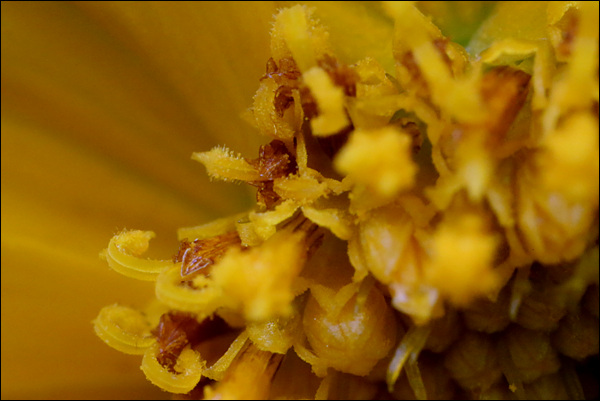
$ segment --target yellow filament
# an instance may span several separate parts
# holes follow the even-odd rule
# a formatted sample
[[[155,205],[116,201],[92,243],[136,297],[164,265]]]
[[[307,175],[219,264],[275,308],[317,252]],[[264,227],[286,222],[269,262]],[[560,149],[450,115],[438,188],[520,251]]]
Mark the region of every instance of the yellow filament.
[[[138,257],[148,249],[149,240],[155,236],[154,232],[148,231],[130,230],[116,235],[110,240],[108,248],[105,252],[106,259],[110,267],[116,271],[126,276],[140,280],[151,281],[155,281],[161,271],[173,265],[173,261],[145,259]]]

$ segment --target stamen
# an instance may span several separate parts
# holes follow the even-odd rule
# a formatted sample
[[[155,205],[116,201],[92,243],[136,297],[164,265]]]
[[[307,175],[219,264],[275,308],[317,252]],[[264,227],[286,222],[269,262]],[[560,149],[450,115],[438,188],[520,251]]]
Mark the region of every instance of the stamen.
[[[210,274],[208,268],[220,260],[226,251],[232,247],[237,247],[241,245],[240,237],[236,231],[232,231],[224,234],[209,238],[195,240],[191,243],[185,240],[180,243],[180,249],[174,259],[176,263],[181,262],[181,276],[185,282],[193,279],[196,273],[201,272],[206,275]]]
[[[105,343],[125,353],[143,354],[142,369],[150,381],[166,391],[210,398],[384,398],[507,398],[584,397],[578,370],[589,370],[581,361],[598,355],[598,2],[498,2],[472,39],[469,51],[453,41],[449,21],[441,31],[425,11],[444,5],[419,2],[384,2],[383,8],[395,22],[392,44],[393,63],[382,62],[367,48],[368,58],[347,65],[348,55],[337,58],[328,42],[329,34],[313,16],[313,10],[299,5],[278,12],[271,33],[271,55],[246,118],[270,142],[260,147],[257,158],[247,159],[222,146],[191,156],[205,165],[209,177],[256,186],[256,205],[249,211],[179,231],[180,247],[172,261],[142,259],[152,232],[124,231],[113,237],[103,255],[114,270],[141,280],[156,281],[155,292],[160,307],[149,315],[117,304],[102,309],[93,327]],[[287,382],[301,374],[303,391],[288,390]],[[445,6],[469,12],[477,5]],[[520,17],[526,17],[529,25],[521,29]]]

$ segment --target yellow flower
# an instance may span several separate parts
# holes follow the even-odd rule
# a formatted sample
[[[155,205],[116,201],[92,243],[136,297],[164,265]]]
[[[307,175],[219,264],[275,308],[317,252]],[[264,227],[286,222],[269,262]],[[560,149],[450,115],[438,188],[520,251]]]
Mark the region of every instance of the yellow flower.
[[[582,397],[586,370],[578,377],[574,366],[598,354],[598,3],[490,3],[385,2],[381,4],[316,2],[316,8],[282,3],[137,4],[119,3],[2,3],[2,397],[161,397],[143,379],[168,392],[206,398],[491,397]],[[115,276],[92,257],[99,253],[111,269],[141,282]],[[91,335],[89,320],[95,332],[108,345],[130,356],[119,357]],[[209,178],[256,186],[256,201],[246,186],[209,182]],[[176,229],[179,244],[167,240]],[[207,176],[190,158],[206,166]],[[270,42],[267,33],[274,13]]]

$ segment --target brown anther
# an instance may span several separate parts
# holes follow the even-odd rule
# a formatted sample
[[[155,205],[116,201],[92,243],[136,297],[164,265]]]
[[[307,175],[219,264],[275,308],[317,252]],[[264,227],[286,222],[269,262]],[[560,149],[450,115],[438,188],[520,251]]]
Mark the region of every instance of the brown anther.
[[[482,78],[481,85],[481,95],[487,109],[486,117],[476,125],[459,124],[449,125],[446,132],[440,140],[440,148],[450,168],[454,169],[455,165],[454,156],[460,143],[465,141],[473,132],[486,131],[487,147],[498,148],[505,144],[507,132],[527,99],[529,88],[530,75],[520,70],[505,65],[489,69]]]
[[[307,86],[304,85],[300,87],[300,93],[302,108],[304,113],[305,119],[311,120],[319,114],[319,110],[315,99],[312,94],[310,90]]]
[[[279,203],[281,199],[279,195],[274,191],[273,181],[255,181],[253,182],[249,182],[250,185],[257,187],[257,191],[256,198],[258,204],[264,205],[267,210],[270,210]]]
[[[205,274],[209,274],[209,267],[222,258],[226,251],[233,246],[241,246],[241,241],[237,231],[233,231],[213,237],[204,239],[198,239],[191,243],[185,240],[181,241],[178,253],[173,260],[176,262],[182,262],[181,274],[183,281],[191,280],[199,272]]]
[[[158,339],[159,351],[157,358],[158,362],[164,367],[173,373],[177,373],[174,368],[178,358],[185,347],[189,344],[193,346],[214,337],[224,333],[229,330],[229,326],[219,317],[206,318],[202,322],[198,322],[193,314],[175,311],[170,311],[162,315],[158,325],[151,333]]]
[[[279,61],[279,65],[273,58],[269,58],[266,65],[266,74],[259,80],[271,79],[277,84],[279,85],[276,91],[274,102],[274,107],[276,112],[279,117],[283,117],[285,111],[290,107],[293,102],[292,90],[299,88],[299,79],[301,74],[294,60],[290,58],[284,58]]]
[[[266,67],[266,74],[259,80],[262,80],[268,77],[272,74],[277,73],[278,69],[278,65],[272,57],[271,57],[267,60]]]
[[[297,168],[295,158],[288,150],[285,144],[279,140],[272,140],[269,144],[261,146],[259,150],[259,158],[247,161],[258,170],[259,174],[265,181],[283,177],[296,172]]]
[[[359,79],[358,74],[348,66],[341,63],[334,57],[326,54],[317,63],[328,75],[336,86],[342,88],[346,96],[356,97],[356,84]],[[305,118],[309,120],[317,116],[319,112],[317,103],[309,88],[304,84],[299,87],[302,106]]]
[[[261,146],[259,152],[259,158],[247,161],[259,172],[261,180],[248,182],[258,188],[257,197],[258,202],[265,205],[267,209],[272,208],[280,199],[273,189],[273,179],[280,178],[296,173],[298,167],[295,158],[288,150],[285,144],[281,141],[277,140],[273,140],[269,144]]]
[[[275,93],[274,102],[274,107],[276,112],[279,117],[283,117],[285,111],[290,107],[294,100],[292,93],[292,88],[288,86],[279,86]]]
[[[318,64],[330,77],[336,86],[343,88],[345,95],[347,96],[356,97],[356,84],[359,79],[358,74],[348,66],[339,62],[335,57],[325,54],[318,62]]]
[[[423,135],[417,124],[414,122],[410,121],[401,125],[402,129],[409,134],[412,140],[412,150],[413,154],[418,153],[421,148],[423,141]]]
[[[398,109],[392,116],[389,123],[397,126],[410,136],[412,140],[412,151],[414,155],[419,152],[421,148],[426,128],[426,126],[421,119],[412,112],[408,112],[403,109]]]
[[[159,323],[152,333],[156,336],[159,347],[159,352],[157,356],[158,362],[164,367],[170,371],[175,373],[174,367],[181,352],[189,342],[188,338],[192,338],[199,327],[199,324],[194,317],[190,314],[179,312],[169,312],[162,315]]]
[[[564,28],[562,32],[562,41],[558,45],[556,50],[559,55],[566,57],[570,55],[572,51],[573,43],[577,33],[578,27],[578,16],[573,12],[567,12],[561,24],[564,24]]]
[[[513,121],[524,104],[528,93],[529,87],[530,75],[520,70],[506,66],[500,66],[490,70],[483,76],[481,86],[481,94],[488,110],[488,117],[485,122],[486,128],[492,134],[489,138],[496,141],[503,138]]]
[[[301,74],[294,60],[289,58],[284,58],[279,61],[279,66],[272,57],[268,59],[266,66],[266,73],[260,80],[271,78],[275,80],[275,82],[281,85],[286,85],[294,87],[297,87],[296,82],[301,75]]]
[[[423,76],[420,68],[415,59],[412,50],[403,54],[400,58],[401,63],[407,70],[411,77],[411,81],[415,84],[417,93],[424,98],[429,98],[430,92],[428,84]],[[444,62],[447,65],[449,73],[453,75],[452,62],[447,53],[448,38],[437,38],[432,41],[435,48],[441,56]]]

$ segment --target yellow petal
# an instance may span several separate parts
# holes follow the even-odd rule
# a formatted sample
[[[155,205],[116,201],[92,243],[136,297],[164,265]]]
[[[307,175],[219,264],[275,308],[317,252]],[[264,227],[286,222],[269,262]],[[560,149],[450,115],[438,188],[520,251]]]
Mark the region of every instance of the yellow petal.
[[[232,134],[248,128],[238,115],[248,105],[268,52],[268,28],[275,4],[237,5],[238,15],[229,3],[187,5],[185,9],[157,3],[152,9],[131,4],[17,3],[1,3],[2,14],[2,398],[161,398],[165,396],[145,381],[137,358],[108,349],[93,333],[91,322],[103,305],[114,303],[114,294],[126,305],[141,307],[154,296],[152,288],[114,273],[98,257],[98,251],[106,246],[106,240],[123,228],[153,229],[158,233],[151,254],[169,259],[177,245],[174,234],[179,227],[204,223],[211,217],[245,209],[253,198],[250,192],[224,184],[211,187],[210,193],[201,189],[210,182],[198,165],[190,161],[190,153],[226,142],[225,137],[236,138],[226,143],[242,151],[256,148],[258,137]],[[224,17],[245,22],[234,27],[220,23]],[[252,20],[243,8],[252,9]]]

